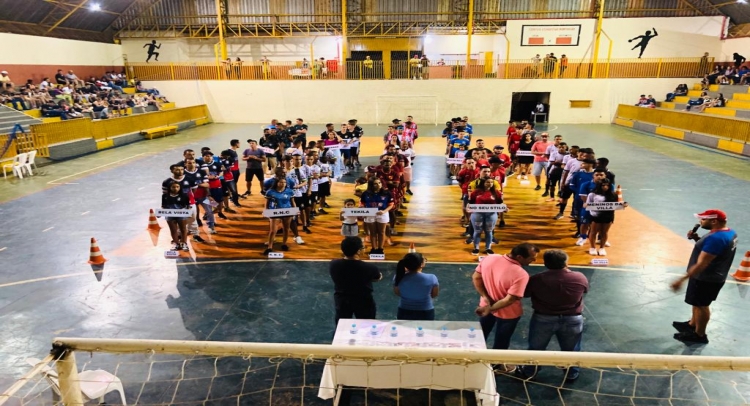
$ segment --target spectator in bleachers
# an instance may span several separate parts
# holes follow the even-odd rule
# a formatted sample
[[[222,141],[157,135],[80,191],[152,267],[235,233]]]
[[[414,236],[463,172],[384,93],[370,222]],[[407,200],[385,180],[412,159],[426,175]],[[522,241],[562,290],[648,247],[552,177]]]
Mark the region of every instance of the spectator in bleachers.
[[[722,73],[722,74],[717,77],[716,82],[721,85],[727,85],[731,83],[732,83],[732,78],[737,75],[737,71],[734,67],[730,66],[727,66],[723,72]]]
[[[158,90],[154,88],[151,88],[151,89],[143,87],[142,83],[138,78],[134,78],[135,88],[136,86],[136,91],[142,93],[147,93],[148,95],[152,95],[152,94],[157,96],[160,94]]]
[[[11,90],[14,88],[14,84],[9,76],[7,71],[1,71],[0,74],[0,90]]]
[[[665,100],[666,102],[670,102],[673,101],[676,96],[682,96],[687,95],[688,89],[687,84],[679,84],[676,88],[672,93],[668,93]]]
[[[45,90],[49,88],[50,86],[49,79],[48,77],[44,77],[39,87],[41,90]]]
[[[61,85],[67,85],[68,81],[64,74],[63,75],[63,70],[59,69],[58,69],[56,74],[55,75],[55,80],[56,84]]]
[[[63,120],[67,120],[68,116],[60,104],[65,102],[61,101],[57,105],[54,101],[50,101],[45,102],[41,107],[41,112],[44,117],[59,117]]]
[[[733,53],[734,66],[737,70],[746,60],[747,59],[743,56],[735,52],[736,53]]]
[[[700,97],[696,99],[692,99],[688,101],[685,111],[690,111],[693,106],[699,106],[710,99],[706,91],[703,91]]]
[[[74,70],[69,70],[67,74],[65,76],[68,81],[69,84],[74,86],[77,87],[83,87],[84,85],[84,81],[78,78],[73,71]]]
[[[706,108],[713,107],[723,107],[726,105],[726,101],[722,93],[721,92],[717,98],[709,99],[699,106],[697,112],[701,113],[702,111],[703,113]]]
[[[725,68],[722,66],[716,66],[712,72],[705,76],[708,80],[708,84],[715,84],[718,77],[721,76]]]

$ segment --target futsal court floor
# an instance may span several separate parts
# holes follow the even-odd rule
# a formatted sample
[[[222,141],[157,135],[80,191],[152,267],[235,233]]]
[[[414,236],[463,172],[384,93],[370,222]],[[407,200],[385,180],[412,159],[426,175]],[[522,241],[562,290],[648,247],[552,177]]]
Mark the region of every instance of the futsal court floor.
[[[156,239],[146,231],[149,209],[160,206],[161,182],[170,175],[168,166],[181,159],[182,149],[208,146],[217,151],[228,148],[230,139],[259,138],[260,124],[235,125],[211,124],[165,138],[143,142],[39,168],[34,178],[0,180],[0,214],[5,221],[0,247],[0,388],[4,389],[28,369],[26,357],[44,358],[55,336],[329,344],[333,333],[333,287],[327,271],[328,260],[340,256],[337,214],[344,198],[352,196],[352,176],[334,185],[330,214],[317,218],[302,247],[292,242],[284,260],[264,260],[261,255],[268,222],[260,217],[262,201],[256,191],[229,220],[218,222],[218,234],[178,259],[163,258],[170,239],[166,223]],[[746,337],[750,334],[746,313],[748,285],[729,279],[712,310],[708,345],[687,346],[673,339],[672,320],[688,320],[690,308],[683,301],[684,292],[672,293],[668,284],[684,272],[692,245],[683,237],[695,222],[692,214],[714,207],[728,212],[729,224],[741,236],[735,268],[750,245],[744,236],[750,235],[747,201],[750,173],[747,159],[607,125],[550,125],[550,134],[562,134],[566,143],[595,148],[597,157],[608,157],[630,207],[618,213],[611,232],[608,267],[589,266],[591,257],[574,243],[572,222],[552,219],[557,209],[530,186],[511,177],[505,190],[508,227],[495,230],[500,243],[494,252],[505,253],[518,242],[531,241],[543,249],[564,248],[571,256],[571,268],[583,272],[591,282],[585,305],[584,351],[667,354],[750,356]],[[377,263],[385,278],[374,287],[379,319],[394,319],[398,300],[389,287],[398,261],[413,241],[428,260],[426,271],[437,275],[442,289],[435,308],[437,320],[473,320],[477,297],[470,279],[477,262],[460,236],[460,192],[446,176],[440,127],[422,125],[416,147],[413,192],[397,231],[399,246],[386,249],[386,261]],[[689,374],[653,377],[586,369],[575,384],[562,384],[562,372],[548,367],[534,383],[498,374],[498,389],[505,404],[647,404],[696,405],[743,404],[750,401],[749,374]],[[383,127],[365,126],[362,164],[374,164],[381,151]],[[476,125],[474,139],[483,138],[487,147],[504,143],[505,125]],[[87,263],[90,237],[96,238],[107,261],[99,282]],[[511,349],[526,349],[530,304],[524,300],[525,313],[512,340]],[[168,385],[139,400],[145,403],[169,403],[181,400],[174,387]],[[189,389],[183,404],[204,404],[206,389],[197,384]],[[306,393],[287,396],[277,392],[276,404],[294,403],[290,399],[301,395],[307,404],[327,404]],[[393,404],[392,393],[370,393],[369,404]],[[528,268],[533,275],[544,270],[541,260]],[[442,395],[444,404],[458,404],[456,396]],[[241,397],[241,404],[255,404],[252,397]],[[317,134],[324,128],[312,124],[310,134]]]

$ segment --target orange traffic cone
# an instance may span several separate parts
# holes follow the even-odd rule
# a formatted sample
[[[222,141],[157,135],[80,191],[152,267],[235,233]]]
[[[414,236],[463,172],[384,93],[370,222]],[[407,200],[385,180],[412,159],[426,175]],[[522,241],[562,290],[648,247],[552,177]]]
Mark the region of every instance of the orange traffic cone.
[[[91,240],[90,255],[90,260],[87,262],[92,265],[103,265],[107,260],[103,256],[98,245],[97,241],[92,236]]]
[[[409,251],[407,252],[411,253],[415,253],[416,251],[415,247],[415,243],[413,242],[411,242],[410,244]]]
[[[735,279],[741,281],[750,281],[750,251],[747,251],[736,272],[731,276]]]
[[[624,201],[623,198],[622,189],[620,185],[617,185],[615,193],[616,193],[618,202],[622,202]]]
[[[153,209],[150,209],[149,220],[147,229],[150,230],[159,230],[161,229],[160,225],[159,225],[154,212]]]

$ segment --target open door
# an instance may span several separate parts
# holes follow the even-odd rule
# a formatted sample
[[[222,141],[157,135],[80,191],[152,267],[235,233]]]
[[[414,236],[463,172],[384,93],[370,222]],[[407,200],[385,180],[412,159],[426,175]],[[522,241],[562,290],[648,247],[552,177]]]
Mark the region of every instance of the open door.
[[[510,120],[519,121],[525,120],[537,123],[546,123],[549,119],[550,92],[514,92],[512,95],[511,113]]]

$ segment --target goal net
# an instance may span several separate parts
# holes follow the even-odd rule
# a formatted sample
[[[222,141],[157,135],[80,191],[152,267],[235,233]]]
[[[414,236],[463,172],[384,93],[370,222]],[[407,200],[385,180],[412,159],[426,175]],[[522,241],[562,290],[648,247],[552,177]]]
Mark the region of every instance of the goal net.
[[[750,358],[597,353],[500,351],[444,346],[425,347],[318,345],[254,343],[58,338],[50,355],[42,360],[28,360],[30,370],[0,396],[0,404],[24,405],[92,403],[158,405],[328,405],[333,404],[370,405],[477,405],[516,404],[619,405],[664,404],[741,405],[750,401]],[[492,364],[535,366],[539,371],[534,380],[525,380],[510,374],[495,374]],[[579,378],[571,383],[565,379],[572,366],[581,367]]]
[[[377,96],[375,109],[376,125],[386,124],[390,124],[393,119],[397,118],[404,121],[407,115],[413,116],[417,124],[432,124],[437,125],[439,115],[438,102],[436,96]]]

